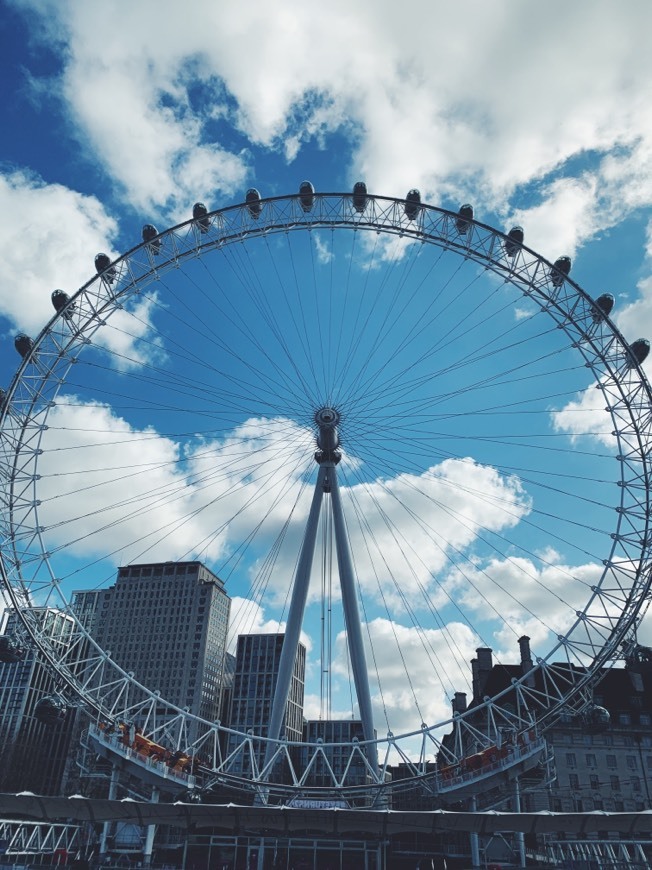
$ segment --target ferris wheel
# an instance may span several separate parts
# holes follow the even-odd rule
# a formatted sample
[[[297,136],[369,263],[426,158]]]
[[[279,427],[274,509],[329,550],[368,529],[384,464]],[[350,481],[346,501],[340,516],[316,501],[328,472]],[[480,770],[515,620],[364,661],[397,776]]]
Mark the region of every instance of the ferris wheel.
[[[324,741],[299,757],[283,733],[283,720],[298,643],[307,635],[315,676],[309,692],[314,719],[359,718],[362,734],[340,747],[363,764],[366,787],[387,788],[387,765],[399,759],[420,782],[436,756],[448,768],[471,750],[492,750],[507,732],[530,735],[564,712],[585,706],[601,668],[621,656],[650,588],[650,390],[641,368],[650,346],[641,339],[628,344],[610,318],[613,296],[590,296],[571,280],[568,257],[550,262],[525,246],[522,227],[501,232],[475,220],[470,204],[451,211],[424,204],[415,189],[402,200],[372,195],[361,182],[349,193],[318,193],[305,181],[298,194],[264,199],[252,188],[242,204],[214,211],[197,202],[191,219],[163,232],[146,224],[142,243],[118,258],[99,253],[94,277],[76,293],[53,292],[54,316],[37,338],[16,338],[22,362],[1,403],[2,572],[5,589],[31,636],[60,678],[62,697],[76,697],[103,724],[138,714],[153,740],[172,739],[211,774],[265,794],[303,791]],[[88,633],[69,604],[73,590],[109,584],[118,564],[186,559],[204,560],[241,601],[233,633],[273,624],[286,635],[267,738],[203,721],[127,673]],[[478,698],[472,710],[450,700],[472,692],[468,662],[480,648],[505,664],[525,636],[528,654],[507,686]],[[65,610],[73,626],[65,644],[49,636],[35,612],[44,606]],[[332,770],[331,794],[355,791],[345,762],[342,775]],[[292,772],[282,787],[276,774],[280,759]]]

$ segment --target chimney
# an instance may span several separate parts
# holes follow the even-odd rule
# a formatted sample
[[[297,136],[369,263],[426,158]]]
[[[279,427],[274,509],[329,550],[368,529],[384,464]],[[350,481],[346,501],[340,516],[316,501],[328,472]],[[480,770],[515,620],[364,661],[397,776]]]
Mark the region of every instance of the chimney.
[[[467,708],[466,693],[462,692],[455,692],[454,697],[452,701],[452,708],[453,714],[458,713],[463,713]]]
[[[473,700],[479,700],[480,696],[479,679],[479,670],[478,661],[476,657],[470,661],[472,672],[472,684]]]
[[[530,637],[523,635],[518,641],[520,649],[521,665],[521,670],[524,675],[528,673],[533,667],[533,663],[530,648]],[[533,685],[533,679],[528,681],[528,685]]]
[[[530,637],[523,635],[518,641],[520,649],[522,672],[526,673],[531,669],[533,665],[530,648]]]
[[[479,697],[483,697],[489,675],[493,667],[492,654],[492,648],[476,648],[477,658],[477,693],[473,692]]]

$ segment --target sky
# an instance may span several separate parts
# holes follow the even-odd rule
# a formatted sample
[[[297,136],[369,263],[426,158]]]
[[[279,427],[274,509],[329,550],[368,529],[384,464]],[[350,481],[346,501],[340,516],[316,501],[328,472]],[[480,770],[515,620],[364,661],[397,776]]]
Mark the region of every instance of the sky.
[[[446,716],[454,689],[466,687],[475,647],[489,644],[503,662],[517,659],[517,636],[526,631],[543,655],[599,576],[616,503],[613,441],[585,370],[522,296],[448,254],[396,241],[322,232],[268,240],[217,254],[147,288],[104,328],[51,410],[41,469],[40,496],[47,541],[66,591],[111,582],[118,563],[199,557],[226,578],[239,630],[276,630],[286,617],[289,588],[314,480],[313,410],[329,401],[342,406],[343,496],[360,588],[377,728],[399,731]],[[35,337],[52,316],[50,292],[61,287],[71,295],[93,276],[96,252],[117,256],[140,242],[143,223],[163,229],[190,218],[196,200],[214,209],[241,203],[249,186],[268,196],[295,193],[306,178],[321,192],[347,192],[361,179],[374,194],[400,198],[416,186],[424,202],[453,210],[470,201],[477,219],[503,230],[522,224],[527,245],[552,262],[562,254],[573,258],[572,277],[592,296],[615,295],[614,321],[628,340],[652,336],[652,58],[648,47],[652,18],[649,2],[466,2],[463,9],[443,2],[194,2],[190,11],[170,2],[6,0],[0,9],[3,124],[0,133],[0,383],[8,387],[19,362],[12,339],[21,330]],[[327,545],[316,561],[304,638],[309,648],[308,711],[323,715],[321,648],[329,648],[332,715],[351,715],[350,668]],[[527,360],[528,387],[504,374]]]

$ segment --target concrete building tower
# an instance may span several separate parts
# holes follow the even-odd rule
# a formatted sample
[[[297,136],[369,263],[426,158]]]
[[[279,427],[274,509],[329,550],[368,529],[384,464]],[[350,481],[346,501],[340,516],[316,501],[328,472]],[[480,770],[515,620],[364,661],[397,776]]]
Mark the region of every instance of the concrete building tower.
[[[36,648],[27,645],[19,661],[0,661],[0,791],[10,792],[26,790],[48,795],[60,793],[71,737],[74,710],[69,710],[59,719],[50,723],[41,722],[36,714],[38,702],[55,695],[57,687],[53,674],[45,665],[42,655]],[[69,616],[53,608],[34,608],[33,612],[45,633],[64,646],[72,631],[73,621]],[[17,612],[10,610],[5,615],[4,637],[15,638],[19,620]]]
[[[256,736],[267,736],[273,698],[275,690],[284,634],[246,634],[238,637],[229,722],[230,727],[241,732],[251,731]],[[303,712],[306,658],[306,650],[303,644],[299,644],[285,713],[283,730],[289,741],[301,741],[303,732]],[[231,739],[230,749],[236,744]]]
[[[211,721],[219,718],[223,681],[223,672],[230,607],[230,599],[220,578],[198,561],[138,564],[119,568],[116,584],[109,588],[75,593],[72,601],[74,611],[103,649],[110,650],[115,661],[149,689],[160,691],[162,698]]]

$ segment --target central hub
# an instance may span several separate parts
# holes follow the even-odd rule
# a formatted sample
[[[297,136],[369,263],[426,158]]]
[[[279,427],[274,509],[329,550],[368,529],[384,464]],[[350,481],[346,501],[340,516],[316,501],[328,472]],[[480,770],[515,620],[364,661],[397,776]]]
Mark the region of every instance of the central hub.
[[[324,407],[315,412],[315,422],[319,428],[333,428],[337,426],[340,420],[340,415],[338,411],[330,407]]]
[[[333,408],[329,407],[323,407],[316,411],[314,418],[318,428],[317,443],[320,453],[316,456],[318,463],[329,459],[339,461],[340,456],[336,452],[339,445],[339,439],[337,428],[341,418],[339,412]]]

